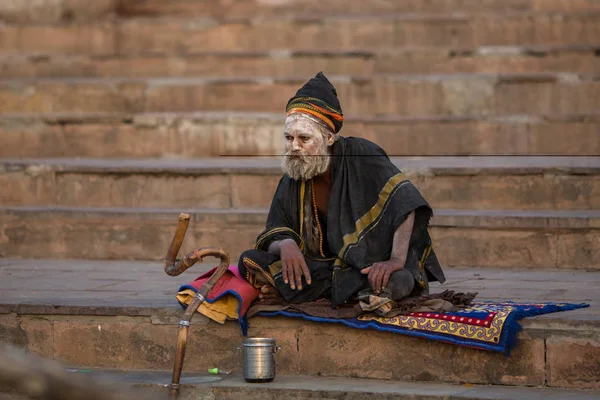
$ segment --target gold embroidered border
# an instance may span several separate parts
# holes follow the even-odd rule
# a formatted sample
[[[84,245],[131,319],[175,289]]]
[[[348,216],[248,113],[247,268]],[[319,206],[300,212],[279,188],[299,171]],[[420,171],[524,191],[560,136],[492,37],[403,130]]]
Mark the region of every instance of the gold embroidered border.
[[[463,323],[424,317],[403,316],[399,316],[391,318],[378,317],[370,315],[359,316],[358,319],[362,321],[375,321],[383,324],[396,326],[409,329],[413,329],[430,332],[444,333],[463,338],[470,339],[474,339],[491,343],[499,343],[502,329],[507,318],[513,310],[511,306],[498,311],[495,317],[492,321],[489,327],[476,326]]]
[[[336,266],[342,266],[345,253],[352,247],[357,244],[367,227],[368,227],[380,216],[384,209],[386,204],[395,190],[401,186],[397,186],[402,182],[407,180],[406,176],[402,173],[398,173],[389,179],[380,192],[376,203],[372,208],[356,221],[355,226],[355,232],[345,235],[343,239],[344,245],[338,254],[338,258],[335,263]],[[372,229],[376,224],[370,227]]]
[[[260,235],[256,242],[255,249],[259,249],[263,241],[272,235],[285,232],[290,233],[297,239],[300,243],[299,247],[302,252],[304,251],[304,242],[302,238],[293,229],[286,227],[277,227],[279,228],[274,228]]]
[[[422,256],[420,260],[418,261],[419,269],[419,276],[418,283],[421,289],[424,289],[426,285],[422,276],[426,273],[424,268],[426,259],[428,258],[430,254],[432,249],[432,245],[429,245],[424,251]]]
[[[268,266],[269,270],[269,272],[273,278],[277,273],[283,272],[282,271],[282,263],[279,259],[279,261],[276,261]]]
[[[250,259],[251,258],[244,257],[243,262],[247,269],[252,270],[255,274],[259,273],[260,274],[267,279],[272,286],[275,286],[275,283],[271,275],[269,274],[261,268],[259,264]],[[256,287],[256,283],[252,283],[254,284],[252,285]]]

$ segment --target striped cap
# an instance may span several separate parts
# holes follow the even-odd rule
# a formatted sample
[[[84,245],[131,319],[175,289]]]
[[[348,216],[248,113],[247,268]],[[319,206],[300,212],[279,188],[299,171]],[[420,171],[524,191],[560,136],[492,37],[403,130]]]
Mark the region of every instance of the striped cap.
[[[296,112],[303,112],[315,116],[324,122],[334,133],[338,133],[341,129],[343,125],[343,115],[335,87],[331,83],[320,71],[315,77],[311,79],[301,88],[297,91],[296,95],[289,100],[286,107],[286,111],[287,115]]]

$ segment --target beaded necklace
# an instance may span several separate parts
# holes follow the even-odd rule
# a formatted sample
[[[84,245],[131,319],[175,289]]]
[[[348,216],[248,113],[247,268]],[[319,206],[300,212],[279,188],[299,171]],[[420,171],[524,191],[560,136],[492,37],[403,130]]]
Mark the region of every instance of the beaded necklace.
[[[325,257],[323,250],[323,236],[320,222],[318,214],[318,209],[316,199],[316,195],[314,185],[314,180],[311,180],[311,193],[313,206],[314,210],[314,214],[318,231],[319,237],[319,250],[321,257]]]

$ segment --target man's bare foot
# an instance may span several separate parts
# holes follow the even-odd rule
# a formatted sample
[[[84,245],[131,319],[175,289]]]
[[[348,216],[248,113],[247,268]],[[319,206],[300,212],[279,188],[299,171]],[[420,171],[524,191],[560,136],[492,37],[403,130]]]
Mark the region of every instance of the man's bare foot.
[[[269,284],[266,284],[262,286],[260,290],[259,299],[264,300],[280,299],[282,297],[281,296],[278,290],[273,286]]]

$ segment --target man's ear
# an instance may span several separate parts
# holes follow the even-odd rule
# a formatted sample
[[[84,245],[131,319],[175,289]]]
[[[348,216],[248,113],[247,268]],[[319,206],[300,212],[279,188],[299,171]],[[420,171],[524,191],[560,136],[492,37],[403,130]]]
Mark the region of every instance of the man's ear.
[[[333,145],[335,140],[334,135],[333,133],[329,132],[328,131],[327,138],[327,145],[329,146]]]

